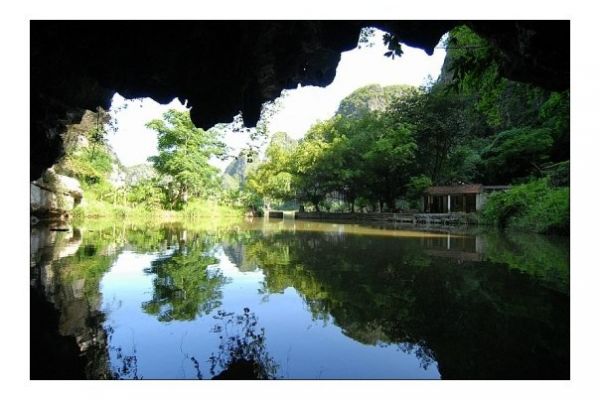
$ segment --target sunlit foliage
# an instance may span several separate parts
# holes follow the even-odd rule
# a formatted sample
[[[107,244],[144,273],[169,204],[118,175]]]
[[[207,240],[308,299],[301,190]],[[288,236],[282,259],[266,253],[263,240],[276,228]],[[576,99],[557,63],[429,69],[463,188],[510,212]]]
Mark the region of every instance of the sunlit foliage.
[[[218,169],[208,163],[212,156],[224,156],[225,146],[219,137],[217,131],[205,131],[194,126],[188,112],[169,110],[163,116],[163,120],[154,120],[147,123],[147,127],[157,132],[159,154],[150,158],[156,170],[167,179],[166,186],[170,204],[172,208],[180,208],[192,196],[208,197],[219,185],[218,180]]]

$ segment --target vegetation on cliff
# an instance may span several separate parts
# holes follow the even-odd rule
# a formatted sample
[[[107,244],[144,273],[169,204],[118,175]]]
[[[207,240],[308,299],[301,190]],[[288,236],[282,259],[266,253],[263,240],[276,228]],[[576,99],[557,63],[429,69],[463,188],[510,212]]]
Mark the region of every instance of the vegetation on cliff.
[[[159,133],[159,154],[151,159],[152,163],[127,167],[123,165],[107,143],[105,125],[101,124],[69,130],[65,155],[55,168],[59,173],[79,179],[84,193],[82,204],[74,209],[73,215],[76,219],[93,218],[168,219],[241,216],[241,204],[232,201],[220,184],[218,170],[207,163],[211,156],[222,155],[224,146],[215,132],[209,132],[193,127],[188,113],[171,110],[162,119],[148,122],[148,126]]]
[[[484,211],[483,221],[494,225],[544,232],[569,232],[569,214],[568,164],[569,156],[569,92],[551,92],[526,84],[510,81],[500,76],[492,46],[465,27],[459,27],[450,32],[446,45],[447,56],[439,79],[420,88],[398,86],[382,88],[374,84],[358,89],[342,101],[335,116],[328,120],[316,123],[298,143],[285,143],[285,132],[273,136],[262,163],[249,172],[247,190],[253,194],[247,198],[262,199],[264,204],[291,201],[312,210],[387,211],[413,210],[417,208],[424,189],[431,185],[449,185],[465,183],[480,183],[492,185],[517,185],[507,193],[494,196]]]

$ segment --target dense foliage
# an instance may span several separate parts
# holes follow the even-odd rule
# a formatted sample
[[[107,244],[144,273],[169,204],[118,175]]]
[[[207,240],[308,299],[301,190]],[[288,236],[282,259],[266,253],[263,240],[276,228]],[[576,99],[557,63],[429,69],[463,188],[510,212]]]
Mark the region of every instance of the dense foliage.
[[[439,80],[420,88],[371,85],[359,89],[342,100],[335,116],[328,120],[316,123],[299,142],[282,145],[283,133],[278,133],[267,148],[263,162],[249,174],[247,190],[267,204],[293,200],[302,208],[352,211],[395,211],[419,208],[423,191],[430,185],[448,185],[466,183],[481,183],[491,185],[524,185],[523,189],[515,188],[503,196],[497,196],[490,204],[484,220],[499,226],[506,225],[503,217],[490,210],[498,208],[498,199],[502,197],[508,208],[515,208],[510,226],[539,231],[568,231],[568,180],[569,140],[569,92],[553,93],[529,85],[500,78],[496,61],[499,56],[494,47],[463,26],[451,31],[446,45],[447,55]],[[542,224],[534,221],[545,216],[532,210],[534,204],[524,204],[536,198],[553,199],[561,205],[550,209],[555,213]],[[519,190],[536,194],[526,200],[517,201]]]
[[[568,187],[552,187],[547,178],[534,180],[529,183],[515,186],[503,193],[494,193],[487,202],[482,214],[484,222],[502,227],[509,227],[532,230],[537,232],[565,234],[569,234],[569,197],[570,191]]]
[[[106,131],[96,127],[84,132],[72,132],[68,140],[70,144],[65,149],[66,155],[56,167],[57,172],[79,179],[84,193],[84,202],[74,210],[75,218],[94,217],[126,217],[138,219],[186,217],[192,218],[210,216],[241,216],[241,195],[231,197],[233,193],[222,188],[218,169],[208,163],[210,158],[223,156],[225,147],[217,131],[205,131],[194,127],[187,112],[171,110],[163,114],[163,119],[150,121],[146,126],[157,131],[159,142],[159,154],[151,158],[153,164],[142,164],[130,167],[123,166],[106,141]]]
[[[166,192],[169,204],[173,208],[179,208],[187,202],[189,196],[202,197],[208,197],[219,185],[217,168],[209,164],[210,158],[214,156],[223,156],[225,147],[216,131],[205,131],[194,126],[188,112],[169,110],[163,116],[163,120],[154,120],[147,123],[147,127],[156,131],[158,135],[158,155],[150,158],[155,168],[166,180]]]

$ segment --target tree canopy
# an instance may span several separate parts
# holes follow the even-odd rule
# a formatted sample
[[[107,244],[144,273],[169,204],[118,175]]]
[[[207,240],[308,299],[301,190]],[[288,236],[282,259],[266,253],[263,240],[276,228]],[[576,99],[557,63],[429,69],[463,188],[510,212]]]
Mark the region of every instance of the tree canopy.
[[[169,109],[163,116],[163,120],[154,120],[147,123],[147,127],[157,132],[159,154],[149,158],[156,170],[166,178],[169,195],[173,207],[179,207],[187,201],[189,195],[202,196],[207,196],[219,186],[218,175],[218,169],[208,163],[211,157],[223,156],[226,148],[217,131],[206,131],[195,127],[188,113]]]

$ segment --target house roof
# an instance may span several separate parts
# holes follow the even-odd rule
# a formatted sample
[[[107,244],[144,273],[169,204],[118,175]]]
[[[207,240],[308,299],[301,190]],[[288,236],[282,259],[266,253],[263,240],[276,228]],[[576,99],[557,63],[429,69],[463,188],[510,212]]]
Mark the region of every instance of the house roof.
[[[462,184],[464,185],[442,186],[432,186],[425,190],[425,194],[436,195],[461,194],[475,194],[483,192],[483,184]]]

